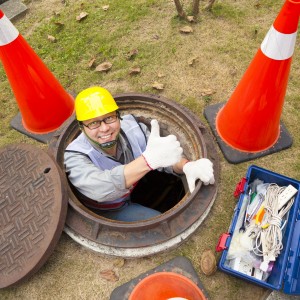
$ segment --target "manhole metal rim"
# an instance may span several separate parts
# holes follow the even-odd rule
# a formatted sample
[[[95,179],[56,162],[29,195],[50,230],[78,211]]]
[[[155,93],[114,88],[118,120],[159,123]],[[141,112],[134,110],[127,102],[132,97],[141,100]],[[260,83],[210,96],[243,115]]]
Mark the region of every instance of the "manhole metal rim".
[[[219,161],[212,137],[208,132],[206,128],[196,116],[190,111],[184,107],[163,97],[153,95],[130,93],[115,95],[115,99],[119,105],[121,112],[124,107],[128,108],[128,102],[130,107],[137,101],[142,103],[146,103],[154,106],[159,102],[162,106],[166,106],[180,114],[180,117],[187,120],[193,131],[196,136],[196,140],[202,145],[195,145],[200,148],[201,156],[210,158],[215,164],[215,170],[216,184],[207,189],[205,193],[209,196],[209,202],[201,206],[202,214],[191,220],[186,227],[178,229],[174,236],[168,232],[173,225],[174,220],[184,214],[190,207],[192,200],[203,197],[203,193],[204,189],[198,184],[193,194],[189,194],[184,202],[167,212],[158,217],[141,222],[125,223],[116,221],[112,221],[93,214],[86,208],[81,205],[78,206],[78,199],[72,199],[74,195],[69,187],[69,209],[66,224],[74,233],[82,238],[104,247],[119,249],[123,248],[121,252],[128,247],[129,251],[135,248],[147,249],[163,243],[168,243],[168,240],[181,236],[188,228],[192,228],[194,223],[199,222],[198,218],[206,217],[216,197],[219,172]],[[129,245],[125,239],[124,245],[117,243],[123,239],[116,239],[116,243],[113,241],[101,240],[103,234],[102,229],[117,233],[121,232],[124,236],[122,238],[133,233],[140,234],[143,229],[150,230],[164,223],[165,227],[161,229],[166,232],[165,236],[160,240],[152,241],[149,245],[141,244],[134,245]],[[55,158],[57,162],[62,161],[63,152],[61,151],[62,145],[64,142],[75,134],[68,129],[74,130],[77,126],[73,115],[65,124],[50,143],[49,151]],[[147,108],[152,113],[154,108]],[[210,148],[209,154],[206,147]],[[88,227],[83,230],[82,227]]]
[[[168,240],[154,245],[144,247],[130,248],[121,248],[109,246],[102,244],[97,243],[86,238],[76,233],[76,232],[66,225],[64,228],[64,232],[68,235],[75,241],[81,245],[87,248],[96,252],[110,256],[116,256],[126,258],[140,258],[160,253],[163,251],[173,249],[181,244],[188,238],[197,230],[204,220],[210,211],[215,201],[215,196],[214,198],[205,214],[179,235],[175,236]]]

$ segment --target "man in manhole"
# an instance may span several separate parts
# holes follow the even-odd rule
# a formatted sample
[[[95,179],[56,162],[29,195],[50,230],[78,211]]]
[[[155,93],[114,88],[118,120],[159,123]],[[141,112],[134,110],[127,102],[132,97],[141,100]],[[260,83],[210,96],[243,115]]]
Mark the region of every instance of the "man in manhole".
[[[118,110],[118,106],[111,94],[105,89],[101,87],[90,87],[79,93],[75,100],[76,117],[81,131],[80,135],[67,146],[64,156],[67,175],[71,185],[76,191],[77,196],[83,204],[96,213],[110,219],[128,222],[144,220],[160,215],[161,211],[131,201],[131,194],[138,182],[142,179],[152,170],[157,170],[173,174],[185,174],[190,192],[194,190],[196,180],[200,179],[205,184],[214,184],[213,163],[204,157],[195,161],[190,161],[181,155],[183,151],[175,135],[160,137],[158,120],[151,120],[151,133],[144,123],[138,121],[134,115],[129,114],[121,117]]]

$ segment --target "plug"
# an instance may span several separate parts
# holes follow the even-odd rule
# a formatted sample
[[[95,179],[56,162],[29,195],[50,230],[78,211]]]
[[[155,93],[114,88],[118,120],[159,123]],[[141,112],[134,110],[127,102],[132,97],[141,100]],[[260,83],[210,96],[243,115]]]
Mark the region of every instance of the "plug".
[[[283,192],[279,194],[278,199],[278,211],[298,192],[298,190],[296,188],[291,185],[288,185],[283,191]]]

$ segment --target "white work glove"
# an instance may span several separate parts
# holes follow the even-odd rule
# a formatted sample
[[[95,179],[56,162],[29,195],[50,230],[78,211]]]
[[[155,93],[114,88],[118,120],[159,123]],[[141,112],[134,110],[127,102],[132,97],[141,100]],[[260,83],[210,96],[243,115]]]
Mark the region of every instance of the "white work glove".
[[[157,120],[151,120],[151,131],[146,148],[142,155],[143,155],[148,165],[151,169],[156,169],[162,167],[166,167],[171,166],[178,162],[181,158],[181,153],[182,155],[183,150],[180,146],[180,144],[175,135],[169,135],[165,137],[160,137],[159,129],[159,125]]]
[[[203,158],[195,161],[187,162],[183,167],[183,172],[185,173],[190,192],[192,193],[194,191],[195,187],[195,183],[197,179],[200,179],[203,183],[204,185],[213,184],[214,184],[215,181],[213,172],[213,164],[209,159]]]

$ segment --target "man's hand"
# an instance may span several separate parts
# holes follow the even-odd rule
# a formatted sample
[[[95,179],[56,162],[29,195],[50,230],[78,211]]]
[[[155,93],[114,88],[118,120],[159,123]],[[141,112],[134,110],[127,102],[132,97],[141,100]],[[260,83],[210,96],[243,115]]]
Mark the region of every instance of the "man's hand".
[[[151,132],[148,141],[146,149],[142,154],[144,157],[148,165],[152,169],[156,169],[162,167],[167,167],[173,165],[178,162],[181,158],[181,153],[182,155],[183,150],[180,146],[180,144],[175,135],[169,135],[165,137],[160,137],[159,129],[159,125],[157,120],[151,120]]]
[[[199,179],[206,185],[210,184],[214,184],[215,181],[213,172],[213,164],[209,159],[203,158],[198,160],[189,162],[186,163],[183,168],[183,172],[185,173],[187,180],[190,192],[192,193],[194,191],[195,187],[195,183],[197,179]]]

